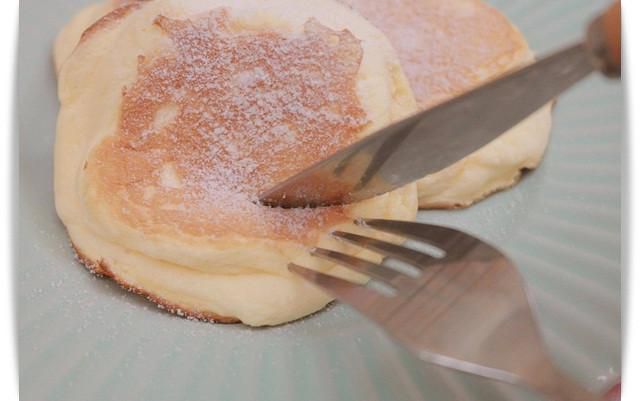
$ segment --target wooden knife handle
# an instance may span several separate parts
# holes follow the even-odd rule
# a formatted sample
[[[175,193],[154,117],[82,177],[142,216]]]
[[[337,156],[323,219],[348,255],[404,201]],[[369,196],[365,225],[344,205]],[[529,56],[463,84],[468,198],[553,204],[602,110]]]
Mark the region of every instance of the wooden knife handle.
[[[590,25],[587,38],[587,45],[591,52],[593,57],[593,61],[598,69],[608,76],[620,78],[621,72],[621,2],[617,1]]]

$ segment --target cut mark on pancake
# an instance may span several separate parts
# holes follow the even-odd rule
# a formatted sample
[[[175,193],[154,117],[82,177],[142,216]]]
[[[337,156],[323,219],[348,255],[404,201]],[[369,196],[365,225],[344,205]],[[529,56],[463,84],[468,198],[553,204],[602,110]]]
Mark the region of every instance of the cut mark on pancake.
[[[194,235],[209,236],[237,234],[253,238],[282,239],[310,242],[324,229],[348,219],[343,208],[283,210],[260,206],[256,201],[260,192],[355,141],[369,122],[357,95],[357,76],[362,58],[361,43],[347,30],[333,31],[312,20],[307,22],[303,33],[280,33],[273,31],[230,31],[229,14],[221,9],[190,20],[175,20],[160,16],[155,22],[168,36],[174,45],[166,55],[139,57],[137,80],[124,89],[119,133],[98,146],[93,155],[99,162],[89,164],[90,173],[95,175],[101,198],[110,203],[117,214],[130,225],[151,232],[184,232]],[[130,211],[126,216],[117,212],[124,208]]]

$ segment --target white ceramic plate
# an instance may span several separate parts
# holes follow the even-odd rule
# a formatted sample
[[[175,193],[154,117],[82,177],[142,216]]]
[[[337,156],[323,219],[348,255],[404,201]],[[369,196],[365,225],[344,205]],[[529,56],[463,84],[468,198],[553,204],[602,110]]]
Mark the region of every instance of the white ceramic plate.
[[[139,297],[128,294],[110,282],[93,277],[74,261],[64,229],[54,213],[52,190],[52,153],[57,105],[54,75],[49,52],[55,33],[86,0],[22,0],[20,12],[19,97],[19,138],[20,148],[18,264],[17,268],[20,390],[22,401],[131,401],[265,400],[282,401],[321,400],[359,400],[497,401],[511,399],[535,400],[535,396],[510,387],[422,364],[389,341],[377,329],[347,307],[339,305],[295,324],[264,330],[192,322],[163,313]],[[605,389],[620,373],[621,160],[623,97],[621,85],[593,76],[562,97],[556,109],[551,145],[542,167],[513,189],[497,195],[464,212],[422,212],[419,219],[461,227],[499,245],[518,263],[535,298],[544,335],[558,365],[590,389]],[[607,0],[493,0],[522,30],[536,51],[549,50],[579,37],[590,16],[606,5]]]

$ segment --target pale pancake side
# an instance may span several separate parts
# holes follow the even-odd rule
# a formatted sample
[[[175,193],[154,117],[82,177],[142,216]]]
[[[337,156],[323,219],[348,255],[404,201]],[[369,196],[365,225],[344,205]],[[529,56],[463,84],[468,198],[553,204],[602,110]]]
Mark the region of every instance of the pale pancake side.
[[[105,0],[105,1],[87,6],[74,15],[71,21],[63,27],[55,39],[53,50],[54,66],[57,74],[65,60],[70,56],[86,30],[95,24],[98,29],[98,21],[103,20],[101,25],[105,26],[107,22],[116,18],[102,19],[106,16],[121,7],[128,6],[135,3],[147,1],[149,0]],[[125,13],[120,13],[118,16],[124,16]]]

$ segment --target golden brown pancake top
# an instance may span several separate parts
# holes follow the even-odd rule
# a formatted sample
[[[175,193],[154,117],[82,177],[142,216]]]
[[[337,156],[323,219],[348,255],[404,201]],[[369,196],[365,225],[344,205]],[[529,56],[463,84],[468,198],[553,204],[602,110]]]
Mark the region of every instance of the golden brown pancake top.
[[[123,89],[120,127],[116,135],[108,137],[96,148],[87,165],[87,174],[94,178],[97,194],[120,220],[147,233],[185,233],[198,236],[239,235],[252,238],[311,240],[318,229],[336,224],[347,218],[342,208],[282,210],[256,205],[257,197],[260,192],[356,140],[368,121],[356,92],[356,81],[362,57],[361,43],[348,31],[333,31],[312,20],[306,23],[304,33],[284,35],[273,31],[248,30],[234,25],[224,9],[192,19],[176,20],[160,16],[154,24],[172,40],[171,50],[161,56],[152,57],[139,56],[137,81]]]
[[[528,47],[524,40],[507,19],[498,11],[478,0],[340,0],[360,13],[385,33],[396,50],[420,108],[427,108],[468,90],[490,77],[500,74],[513,62],[514,54]]]

